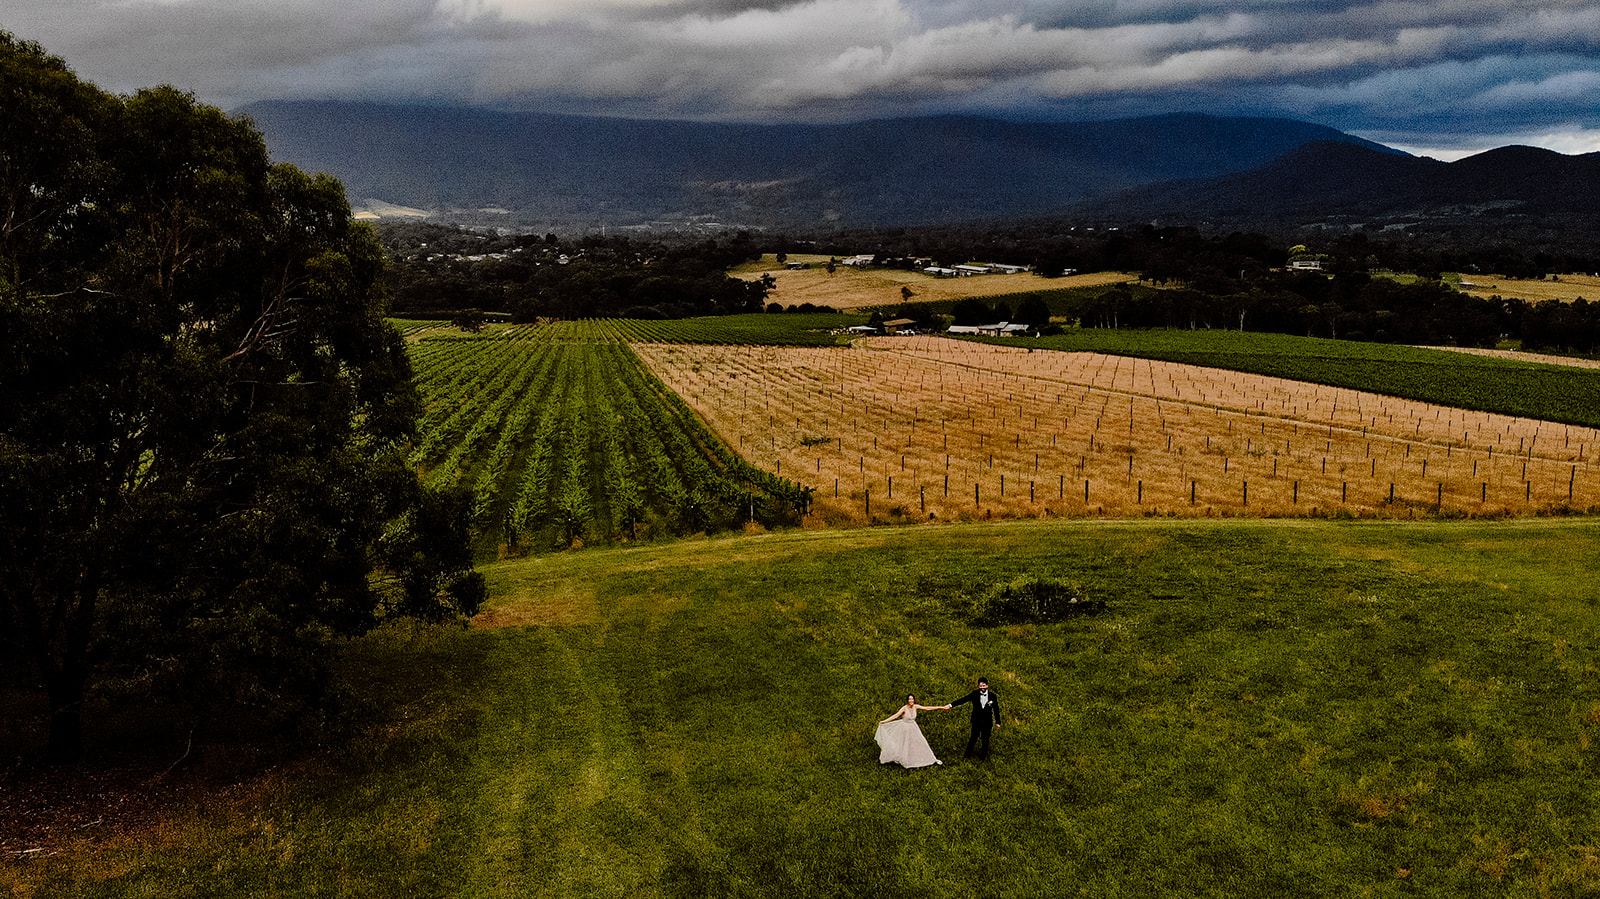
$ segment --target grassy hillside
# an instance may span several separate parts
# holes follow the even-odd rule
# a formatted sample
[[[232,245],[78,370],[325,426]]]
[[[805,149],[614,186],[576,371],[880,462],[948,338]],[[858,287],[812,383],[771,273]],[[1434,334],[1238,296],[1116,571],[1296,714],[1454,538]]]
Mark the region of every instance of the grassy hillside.
[[[380,704],[350,752],[205,799],[164,826],[119,836],[88,826],[45,855],[0,860],[0,884],[20,896],[1133,896],[1590,895],[1600,887],[1600,686],[1596,686],[1600,528],[1587,519],[1453,523],[1155,521],[1036,522],[777,534],[562,553],[488,566],[493,605],[472,629],[387,631],[351,648],[345,683]],[[935,702],[954,698],[985,674],[1004,698],[1005,717],[990,763],[963,762],[961,713],[924,713],[924,729],[945,766],[911,772],[878,766],[872,728],[910,692]],[[1109,611],[1065,623],[975,627],[960,614],[961,598],[1024,573],[1076,580]]]

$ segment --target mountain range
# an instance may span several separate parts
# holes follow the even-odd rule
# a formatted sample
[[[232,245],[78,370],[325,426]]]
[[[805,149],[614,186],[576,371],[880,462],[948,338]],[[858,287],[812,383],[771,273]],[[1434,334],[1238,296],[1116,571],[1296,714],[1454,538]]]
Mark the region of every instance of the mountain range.
[[[1535,230],[1598,229],[1593,211],[1600,193],[1600,153],[1575,156],[1511,146],[1450,163],[1410,155],[1327,127],[1293,120],[1180,114],[1084,123],[1012,122],[974,116],[943,116],[829,124],[740,124],[645,120],[324,101],[271,101],[238,109],[257,123],[277,160],[340,177],[355,206],[370,215],[426,215],[434,220],[531,230],[617,227],[806,229],[1015,220],[1186,224],[1281,231],[1310,226],[1405,228],[1442,220],[1491,230],[1514,222]]]
[[[1448,163],[1429,158],[1381,152],[1343,142],[1319,141],[1300,146],[1261,166],[1214,177],[1163,182],[1115,192],[1072,206],[1065,216],[1073,220],[1165,222],[1280,233],[1315,228],[1349,229],[1355,227],[1416,233],[1443,232],[1471,241],[1496,238],[1521,245],[1593,244],[1600,229],[1600,153],[1569,156],[1538,148],[1511,145]]]

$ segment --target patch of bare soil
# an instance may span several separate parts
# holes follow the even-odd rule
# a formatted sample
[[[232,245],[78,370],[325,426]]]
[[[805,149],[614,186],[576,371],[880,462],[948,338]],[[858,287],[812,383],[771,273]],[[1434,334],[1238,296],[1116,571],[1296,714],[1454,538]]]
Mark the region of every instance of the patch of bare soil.
[[[14,862],[72,851],[88,844],[101,846],[152,839],[173,816],[203,805],[209,808],[231,807],[257,792],[264,766],[260,757],[252,752],[208,747],[204,761],[197,761],[192,747],[176,760],[120,760],[53,766],[15,760],[0,776],[0,860]]]
[[[1441,346],[1425,348],[1451,351],[1484,356],[1545,364],[1584,368],[1600,368],[1600,360],[1595,360],[1528,352],[1467,347],[1447,347]]]

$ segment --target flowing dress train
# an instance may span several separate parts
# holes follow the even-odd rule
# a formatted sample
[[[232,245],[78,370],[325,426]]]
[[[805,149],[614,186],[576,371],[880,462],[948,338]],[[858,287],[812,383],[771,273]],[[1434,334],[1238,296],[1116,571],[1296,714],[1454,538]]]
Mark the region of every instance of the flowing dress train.
[[[875,740],[881,748],[880,764],[897,763],[906,768],[917,768],[942,763],[936,757],[916,722],[916,708],[905,709],[902,717],[878,725]]]

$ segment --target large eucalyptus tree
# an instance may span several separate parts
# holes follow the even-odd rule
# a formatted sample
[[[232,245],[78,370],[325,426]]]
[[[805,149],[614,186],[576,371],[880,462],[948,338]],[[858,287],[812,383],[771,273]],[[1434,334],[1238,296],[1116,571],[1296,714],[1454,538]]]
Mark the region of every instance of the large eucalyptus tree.
[[[366,228],[354,224],[338,182],[272,163],[255,128],[168,86],[115,97],[77,79],[62,59],[0,32],[0,647],[28,661],[50,702],[50,754],[68,760],[82,752],[84,700],[100,687],[134,683],[181,698],[203,722],[220,707],[245,703],[264,716],[290,716],[314,704],[330,640],[364,631],[390,613],[440,617],[474,611],[482,582],[471,571],[464,504],[424,493],[400,454],[413,429],[418,404],[402,343],[384,319],[381,249]]]

